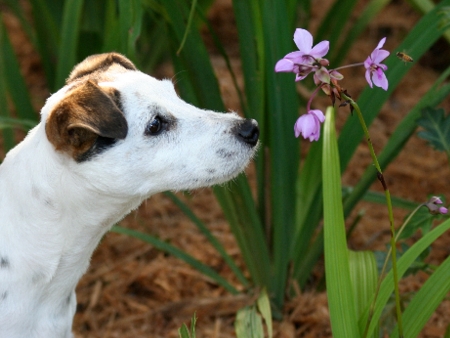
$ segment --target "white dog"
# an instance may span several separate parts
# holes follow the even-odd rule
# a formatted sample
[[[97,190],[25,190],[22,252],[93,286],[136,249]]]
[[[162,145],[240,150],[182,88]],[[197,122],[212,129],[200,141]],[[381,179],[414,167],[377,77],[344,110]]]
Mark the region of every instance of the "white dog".
[[[101,238],[112,226],[151,195],[161,191],[191,189],[226,182],[241,172],[255,153],[259,132],[257,124],[254,120],[240,118],[235,114],[222,114],[199,109],[181,100],[177,95],[171,82],[167,80],[160,81],[137,70],[131,62],[119,53],[93,55],[74,68],[64,87],[49,98],[41,111],[41,121],[18,146],[9,152],[0,168],[0,338],[59,338],[72,337],[71,328],[76,306],[75,286],[88,267],[90,257]]]

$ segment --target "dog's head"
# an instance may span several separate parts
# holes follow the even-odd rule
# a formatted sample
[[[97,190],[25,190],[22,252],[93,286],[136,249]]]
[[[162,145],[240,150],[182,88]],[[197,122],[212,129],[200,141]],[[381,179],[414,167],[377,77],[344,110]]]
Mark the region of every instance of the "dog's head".
[[[259,131],[256,121],[242,118],[233,113],[223,114],[199,109],[179,99],[170,80],[158,80],[137,70],[131,61],[116,52],[90,56],[75,67],[68,79],[65,87],[51,97],[42,112],[47,138],[71,171],[84,178],[98,189],[113,193],[148,195],[157,191],[189,189],[225,182],[241,172],[254,154],[258,141]]]

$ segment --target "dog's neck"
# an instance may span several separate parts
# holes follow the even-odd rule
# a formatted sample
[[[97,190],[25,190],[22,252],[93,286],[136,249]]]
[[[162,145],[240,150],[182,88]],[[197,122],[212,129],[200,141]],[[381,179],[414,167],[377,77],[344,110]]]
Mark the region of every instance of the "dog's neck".
[[[0,167],[0,191],[8,191],[8,200],[0,194],[0,213],[2,217],[0,244],[0,258],[8,267],[9,273],[5,281],[0,273],[0,291],[7,292],[8,296],[7,300],[19,304],[16,309],[30,309],[30,316],[48,316],[48,312],[54,311],[55,304],[66,304],[68,316],[73,316],[76,304],[73,292],[77,283],[88,267],[90,258],[101,237],[109,230],[111,226],[141,202],[140,198],[133,201],[120,199],[113,196],[101,195],[86,187],[86,182],[81,182],[81,178],[68,171],[58,162],[65,159],[48,148],[53,146],[41,135],[43,128],[39,124],[17,148],[10,152]],[[66,310],[58,310],[62,313]]]

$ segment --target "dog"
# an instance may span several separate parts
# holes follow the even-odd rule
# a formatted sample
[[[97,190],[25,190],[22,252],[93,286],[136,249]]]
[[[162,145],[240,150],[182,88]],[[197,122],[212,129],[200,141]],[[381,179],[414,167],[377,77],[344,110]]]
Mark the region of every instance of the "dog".
[[[75,286],[87,269],[91,255],[102,237],[112,226],[153,194],[169,190],[187,190],[224,183],[242,172],[256,152],[259,136],[258,124],[255,120],[242,118],[234,113],[223,114],[200,109],[183,101],[177,94],[171,80],[158,80],[139,71],[130,60],[118,53],[92,55],[74,67],[64,87],[49,97],[41,111],[41,122],[29,132],[25,139],[8,153],[0,167],[0,338],[61,338],[72,337],[72,323],[76,308]]]

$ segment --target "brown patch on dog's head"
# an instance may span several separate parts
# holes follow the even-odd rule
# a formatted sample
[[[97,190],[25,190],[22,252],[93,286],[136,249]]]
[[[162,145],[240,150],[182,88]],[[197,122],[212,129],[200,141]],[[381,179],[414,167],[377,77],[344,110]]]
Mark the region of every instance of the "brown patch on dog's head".
[[[68,84],[87,75],[95,75],[101,72],[105,72],[111,65],[117,64],[128,70],[137,70],[134,64],[128,59],[124,56],[118,53],[105,53],[103,54],[98,54],[87,57],[84,61],[75,66],[65,83]]]
[[[99,137],[111,139],[123,139],[126,137],[128,130],[127,122],[120,108],[120,104],[117,100],[119,99],[120,93],[113,88],[103,89],[91,81],[87,81],[82,84],[68,91],[68,95],[60,102],[56,106],[50,113],[46,123],[46,133],[50,142],[55,146],[56,150],[66,152],[76,160],[80,160],[83,156],[94,144]]]

